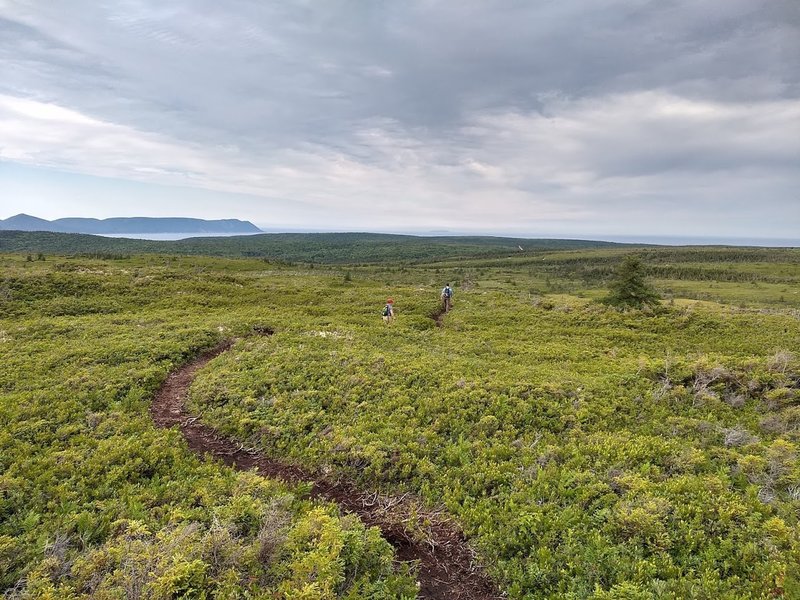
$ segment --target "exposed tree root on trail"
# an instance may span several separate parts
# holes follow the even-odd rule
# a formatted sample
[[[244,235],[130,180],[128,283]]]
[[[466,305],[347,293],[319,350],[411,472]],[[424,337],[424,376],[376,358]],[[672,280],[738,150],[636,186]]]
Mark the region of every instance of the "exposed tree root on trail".
[[[408,494],[400,496],[383,496],[360,488],[350,481],[332,479],[268,457],[234,440],[221,436],[212,428],[199,422],[198,418],[187,413],[185,407],[187,393],[197,371],[214,358],[230,348],[233,341],[226,341],[172,373],[156,394],[151,406],[152,418],[158,427],[179,427],[191,450],[200,455],[208,454],[239,470],[256,470],[265,477],[277,478],[289,483],[312,482],[311,497],[338,503],[343,511],[358,515],[366,525],[378,527],[384,536],[395,548],[398,560],[416,562],[420,598],[448,600],[485,600],[502,597],[478,564],[475,556],[458,527],[440,512],[424,511],[420,503]],[[433,316],[439,325],[443,313]],[[419,515],[412,523],[412,515]]]

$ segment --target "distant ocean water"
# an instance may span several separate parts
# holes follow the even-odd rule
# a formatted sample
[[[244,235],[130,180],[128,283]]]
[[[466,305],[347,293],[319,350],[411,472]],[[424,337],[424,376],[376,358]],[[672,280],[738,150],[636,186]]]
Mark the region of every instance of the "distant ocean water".
[[[116,234],[96,234],[102,237],[136,239],[158,241],[172,241],[190,238],[209,237],[228,237],[248,235],[257,235],[264,232],[242,233],[196,233],[138,233]]]
[[[689,245],[716,245],[739,246],[774,247],[800,247],[800,238],[753,238],[719,237],[681,236],[645,236],[599,236],[595,239],[607,241],[626,243],[637,243],[678,246]]]

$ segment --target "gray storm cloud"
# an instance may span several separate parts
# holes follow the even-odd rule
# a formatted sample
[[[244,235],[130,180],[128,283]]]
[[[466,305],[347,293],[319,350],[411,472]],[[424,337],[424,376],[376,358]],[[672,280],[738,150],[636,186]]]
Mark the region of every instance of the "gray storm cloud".
[[[800,4],[782,0],[482,2],[237,2],[74,1],[67,12],[55,3],[0,0],[0,159],[5,162],[103,177],[253,196],[252,218],[267,222],[271,207],[303,206],[295,221],[309,226],[486,229],[536,233],[666,233],[691,229],[696,233],[793,236],[800,223]]]

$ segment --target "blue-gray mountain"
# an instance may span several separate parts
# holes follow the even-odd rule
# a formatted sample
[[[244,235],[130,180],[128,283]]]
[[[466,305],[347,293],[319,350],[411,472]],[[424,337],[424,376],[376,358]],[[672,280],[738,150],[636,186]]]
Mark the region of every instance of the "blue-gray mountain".
[[[66,233],[108,234],[183,233],[242,233],[260,233],[260,229],[250,222],[236,219],[208,220],[189,218],[162,218],[140,217],[99,219],[87,218],[63,218],[50,221],[24,214],[20,214],[0,221],[0,229],[24,231],[42,231]]]

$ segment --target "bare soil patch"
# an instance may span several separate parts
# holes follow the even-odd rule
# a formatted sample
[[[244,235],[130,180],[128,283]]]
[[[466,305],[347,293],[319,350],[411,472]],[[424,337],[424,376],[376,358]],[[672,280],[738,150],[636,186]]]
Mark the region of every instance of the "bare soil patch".
[[[431,319],[433,319],[437,327],[444,327],[444,318],[447,312],[441,302],[430,316]]]

